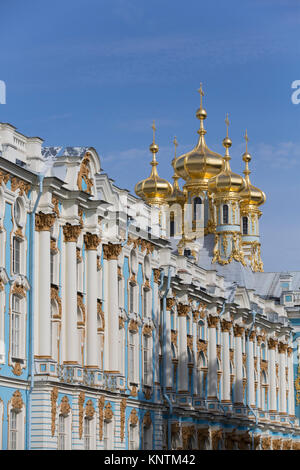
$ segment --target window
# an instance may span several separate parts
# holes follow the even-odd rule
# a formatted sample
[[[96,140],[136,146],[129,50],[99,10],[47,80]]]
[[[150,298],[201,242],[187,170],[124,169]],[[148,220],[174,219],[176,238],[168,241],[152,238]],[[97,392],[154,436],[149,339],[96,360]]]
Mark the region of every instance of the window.
[[[170,237],[174,237],[175,231],[175,224],[174,219],[172,220],[171,218],[170,223]]]
[[[202,202],[201,198],[197,197],[196,197],[193,202],[193,220],[195,221],[200,219],[201,215],[201,206]]]
[[[228,216],[228,205],[226,204],[224,205],[223,206],[223,224],[228,224],[229,219]]]
[[[129,450],[135,450],[137,449],[135,439],[135,428],[137,427],[131,424],[130,423],[129,430]]]
[[[243,234],[246,234],[244,235],[248,234],[248,219],[247,217],[243,217],[242,219],[243,227]]]
[[[20,329],[21,323],[21,312],[20,305],[21,301],[20,298],[13,294],[12,299],[12,341],[11,354],[13,358],[20,358],[21,356],[20,334],[21,328]]]
[[[91,428],[91,420],[86,417],[85,416],[84,423],[84,450],[90,450],[91,448],[92,435]]]
[[[143,380],[144,384],[150,385],[149,384],[150,380],[150,354],[149,347],[150,339],[148,336],[144,336],[143,339]]]
[[[10,450],[17,450],[18,448],[17,444],[18,442],[18,414],[15,410],[11,410],[10,413],[10,425],[9,442],[9,446]]]
[[[130,284],[129,287],[129,312],[132,313],[134,312],[134,285]]]
[[[145,426],[144,424],[143,429],[143,449],[146,450],[151,450],[152,448],[152,426]]]
[[[65,450],[66,448],[66,422],[65,424],[66,419],[63,415],[59,415],[58,432],[58,450]]]
[[[21,200],[17,199],[14,205],[14,217],[15,223],[19,226],[21,226],[22,212]]]
[[[21,245],[21,241],[17,238],[15,237],[13,240],[13,273],[17,274],[20,273],[20,263]]]
[[[148,292],[145,288],[143,291],[143,314],[144,318],[148,317]]]
[[[114,448],[113,439],[112,441],[113,431],[113,421],[104,420],[103,439],[104,446],[104,450],[111,450]]]
[[[129,363],[128,365],[129,369],[128,373],[129,375],[129,380],[130,382],[134,382],[134,376],[135,370],[134,372],[135,360],[135,347],[134,334],[131,332],[129,332],[129,336],[128,353],[128,358]]]

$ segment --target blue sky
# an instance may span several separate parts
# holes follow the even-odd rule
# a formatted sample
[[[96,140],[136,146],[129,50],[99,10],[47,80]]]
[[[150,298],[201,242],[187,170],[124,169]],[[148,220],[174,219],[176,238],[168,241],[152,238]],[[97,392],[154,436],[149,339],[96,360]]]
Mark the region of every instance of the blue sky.
[[[172,141],[175,134],[179,143],[178,153],[191,149],[196,144],[198,123],[194,115],[200,101],[197,90],[201,81],[205,90],[204,104],[208,114],[205,124],[209,148],[223,153],[222,140],[225,135],[225,116],[228,111],[231,124],[229,132],[233,142],[231,167],[239,173],[244,169],[241,155],[244,150],[243,134],[247,127],[249,138],[249,150],[252,155],[251,181],[268,194],[261,221],[262,253],[266,271],[300,270],[300,224],[298,207],[300,198],[300,106],[291,102],[291,83],[300,78],[299,64],[300,52],[299,30],[300,26],[300,6],[298,0],[189,1],[167,0],[66,0],[62,1],[16,0],[11,2],[1,2],[0,42],[1,46],[0,79],[7,83],[7,105],[0,105],[0,120],[14,125],[26,135],[43,137],[46,145],[93,145],[100,155],[103,169],[113,178],[118,186],[133,190],[135,183],[150,173],[150,156],[148,148],[152,138],[152,119],[156,120],[157,132],[159,175],[170,179],[172,175],[170,163],[173,157]]]

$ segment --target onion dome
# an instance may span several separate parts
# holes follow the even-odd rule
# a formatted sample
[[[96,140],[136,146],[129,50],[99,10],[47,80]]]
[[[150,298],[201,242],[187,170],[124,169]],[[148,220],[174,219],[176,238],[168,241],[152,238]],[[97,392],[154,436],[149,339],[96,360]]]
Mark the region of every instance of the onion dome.
[[[168,200],[169,205],[171,205],[177,203],[181,205],[184,205],[186,197],[182,190],[181,190],[179,186],[178,181],[180,177],[177,174],[175,169],[176,153],[176,149],[178,145],[176,137],[175,137],[173,142],[175,147],[175,153],[173,161],[172,159],[172,164],[174,171],[173,177],[172,177],[174,182],[173,185],[172,189],[172,193]]]
[[[152,167],[151,173],[149,177],[137,183],[135,187],[135,193],[145,201],[149,204],[156,205],[161,205],[167,203],[166,199],[171,195],[172,191],[172,186],[167,180],[160,178],[157,172],[157,168],[158,163],[155,156],[159,149],[158,145],[155,142],[155,129],[156,131],[154,120],[153,123],[153,141],[149,148],[153,156],[152,157],[151,165]]]
[[[245,181],[246,185],[244,190],[240,193],[241,199],[241,206],[251,205],[258,206],[264,204],[266,200],[266,196],[264,192],[251,184],[249,176],[251,172],[249,169],[249,163],[252,157],[248,152],[247,146],[249,139],[248,140],[247,129],[244,136],[246,143],[246,150],[242,157],[245,164],[245,171],[243,172],[245,176]]]
[[[225,121],[227,126],[227,134],[223,141],[223,145],[226,149],[224,159],[224,167],[222,171],[216,176],[210,179],[208,183],[208,190],[216,195],[220,194],[229,193],[237,195],[245,188],[245,182],[242,176],[232,172],[230,166],[229,162],[231,158],[229,154],[229,148],[231,147],[232,143],[231,139],[228,136],[228,125],[229,127],[228,114]]]
[[[202,105],[202,98],[204,95],[202,88],[202,84],[200,84],[200,89],[198,90],[200,94],[200,108],[196,111],[196,116],[200,121],[200,127],[198,131],[199,137],[197,145],[191,151],[180,156],[176,159],[175,166],[176,173],[186,181],[186,188],[192,187],[196,185],[201,190],[206,190],[208,181],[212,177],[217,175],[222,170],[223,162],[222,156],[209,149],[206,143],[205,138],[206,131],[204,128],[204,121],[208,115]]]

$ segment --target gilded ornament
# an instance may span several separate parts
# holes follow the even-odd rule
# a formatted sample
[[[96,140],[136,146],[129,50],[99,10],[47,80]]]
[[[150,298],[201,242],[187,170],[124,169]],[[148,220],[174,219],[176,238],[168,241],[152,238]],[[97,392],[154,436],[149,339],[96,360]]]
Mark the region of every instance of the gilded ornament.
[[[143,335],[146,336],[152,336],[152,330],[151,326],[147,325],[144,325],[142,332]]]
[[[23,373],[22,372],[21,366],[19,362],[15,362],[17,363],[14,363],[14,365],[12,369],[13,374],[17,376],[19,376]]]
[[[191,425],[193,426],[183,426],[182,429],[182,439],[183,449],[186,450],[188,449],[189,445],[189,441],[195,436],[195,432],[196,432],[195,426]]]
[[[183,304],[178,302],[177,309],[178,316],[187,316],[190,310],[190,305]]]
[[[269,350],[272,350],[276,349],[278,341],[277,340],[273,338],[269,338],[268,341],[268,346]]]
[[[212,450],[218,450],[219,446],[219,442],[223,439],[223,431],[222,429],[218,429],[218,430],[211,431],[211,438],[212,446]]]
[[[107,243],[109,244],[103,244],[103,255],[105,260],[117,260],[122,250],[122,245],[118,244]]]
[[[170,311],[175,305],[175,299],[173,298],[167,298],[166,301],[166,307],[167,311]]]
[[[103,437],[103,430],[104,412],[105,397],[100,397],[98,400],[99,421],[99,440],[102,441]]]
[[[14,192],[19,189],[19,195],[22,196],[23,196],[25,192],[27,196],[30,189],[30,183],[26,183],[26,182],[16,177],[11,177],[11,190]]]
[[[52,438],[55,434],[56,420],[56,405],[58,397],[58,388],[54,386],[51,392],[51,432]]]
[[[288,345],[284,343],[280,342],[278,344],[278,353],[281,354],[285,354],[288,348]]]
[[[10,175],[2,170],[0,170],[0,184],[1,186],[4,181],[4,184],[7,184],[8,180],[9,182]]]
[[[272,442],[272,449],[275,450],[282,450],[282,439],[273,439]]]
[[[137,397],[138,393],[137,387],[136,385],[132,385],[130,393],[131,396],[136,397]]]
[[[39,232],[42,231],[50,231],[54,223],[56,218],[56,214],[54,213],[49,213],[45,214],[45,213],[40,212],[35,215],[35,230]]]
[[[171,435],[174,436],[180,433],[180,426],[179,422],[172,422],[171,425]]]
[[[78,293],[77,296],[77,307],[81,310],[83,319],[79,322],[77,322],[78,327],[79,325],[79,324],[84,326],[86,317],[85,305],[83,301],[83,297],[82,294]]]
[[[60,216],[59,205],[59,200],[54,196],[52,196],[53,211],[56,215],[56,217],[59,217]]]
[[[158,284],[160,284],[160,282],[161,270],[159,269],[153,269],[154,282]]]
[[[79,411],[79,436],[80,440],[82,438],[83,430],[83,418],[84,410],[83,410],[85,398],[85,393],[80,391],[78,399]]]
[[[138,325],[137,321],[136,321],[132,319],[133,320],[130,320],[128,327],[129,331],[133,331],[138,332]]]
[[[56,253],[59,251],[57,245],[57,241],[55,239],[51,238],[50,241],[50,249],[51,253],[55,254]]]
[[[121,329],[125,327],[125,322],[124,317],[123,319],[120,315],[119,317],[119,329]]]
[[[247,431],[239,435],[238,444],[238,449],[241,450],[249,450],[249,446],[251,443],[251,437],[250,439],[249,431]]]
[[[234,336],[238,337],[242,337],[244,332],[245,328],[237,324],[236,323],[233,327]]]
[[[69,413],[71,409],[68,398],[67,396],[64,396],[61,401],[60,407],[60,411],[63,416],[67,416]]]
[[[82,191],[82,185],[83,181],[84,181],[87,187],[84,191],[90,194],[92,193],[93,181],[91,177],[90,179],[90,154],[88,153],[87,152],[82,160],[79,171],[77,181],[77,185],[79,190]]]
[[[24,287],[16,282],[13,285],[12,292],[13,296],[14,294],[20,297],[26,297],[26,291]]]
[[[138,417],[136,409],[133,409],[130,414],[129,419],[129,423],[134,426],[136,426],[138,423]]]
[[[91,399],[87,401],[85,409],[85,415],[88,419],[92,419],[94,417],[95,411],[92,400]]]
[[[81,226],[79,225],[72,225],[68,223],[67,224],[63,226],[64,242],[77,242],[79,236],[81,231]]]
[[[221,322],[221,331],[224,332],[229,333],[231,330],[232,326],[232,322],[230,321],[228,321],[224,319],[222,319]]]
[[[13,409],[20,412],[24,405],[22,398],[21,392],[18,390],[16,390],[13,395],[12,397],[11,404]]]
[[[283,440],[282,443],[282,450],[291,450],[292,444],[292,439],[287,439],[289,440]]]
[[[105,407],[104,410],[104,419],[108,421],[111,421],[113,416],[113,412],[111,404],[108,402]]]
[[[121,401],[120,406],[120,432],[121,442],[123,442],[125,435],[125,416],[127,403],[127,399],[125,398],[124,397]]]
[[[208,328],[216,328],[218,325],[219,321],[219,317],[211,315],[210,314],[207,318],[207,324]]]
[[[84,241],[86,250],[92,250],[96,251],[100,242],[100,239],[97,234],[93,234],[89,232],[85,234],[84,235]]]
[[[192,352],[193,350],[193,336],[191,335],[187,335],[187,346]]]
[[[203,449],[207,440],[209,436],[209,428],[207,427],[205,428],[198,428],[197,430],[197,434],[198,448],[199,450]]]
[[[173,344],[176,348],[177,346],[177,331],[173,330],[171,330],[171,344]]]
[[[261,440],[261,446],[262,450],[270,450],[271,446],[271,437],[262,437]]]

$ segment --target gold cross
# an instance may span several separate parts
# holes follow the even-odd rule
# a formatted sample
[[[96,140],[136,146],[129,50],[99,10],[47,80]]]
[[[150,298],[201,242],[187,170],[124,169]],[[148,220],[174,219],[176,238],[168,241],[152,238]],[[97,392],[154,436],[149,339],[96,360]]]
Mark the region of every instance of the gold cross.
[[[228,117],[228,112],[226,115],[225,123],[227,127],[227,138],[228,136],[228,128],[230,124]]]
[[[155,124],[155,120],[153,120],[153,126],[152,124],[153,134],[153,143],[155,143],[155,133],[156,129]]]
[[[178,144],[176,137],[175,135],[173,142],[175,147],[175,154],[174,158],[176,158],[176,152]]]
[[[204,93],[202,87],[202,81],[200,84],[200,88],[197,90],[200,94],[200,107],[202,107],[202,98],[204,95]]]
[[[248,137],[247,130],[247,128],[245,132],[244,138],[246,142],[246,153],[247,151],[247,147],[249,139]]]

